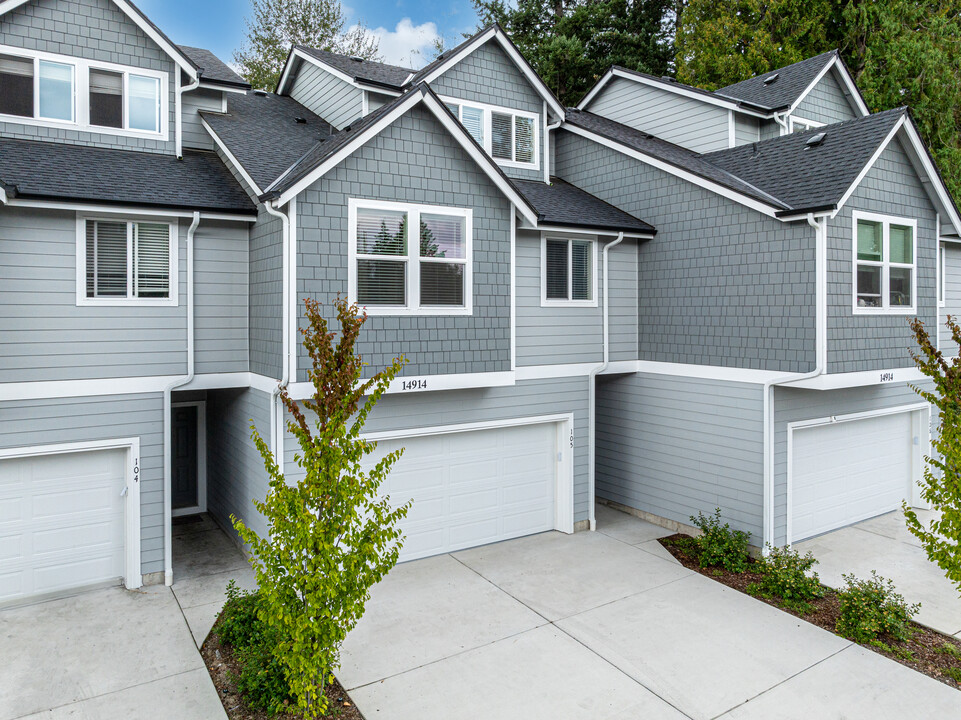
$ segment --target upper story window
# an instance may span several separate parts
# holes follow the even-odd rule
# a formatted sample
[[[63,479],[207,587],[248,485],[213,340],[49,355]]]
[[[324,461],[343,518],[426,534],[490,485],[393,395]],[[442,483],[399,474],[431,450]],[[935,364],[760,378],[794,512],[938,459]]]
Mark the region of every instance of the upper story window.
[[[854,212],[854,314],[884,313],[905,314],[916,312],[916,220]]]
[[[78,305],[176,305],[176,225],[167,222],[147,221],[132,221],[102,218],[84,218],[79,221],[78,236]]]
[[[804,132],[818,128],[823,127],[824,123],[819,122],[796,117],[790,117],[790,127],[792,133]]]
[[[95,132],[163,138],[166,134],[167,78],[165,73],[143,70],[14,48],[0,47],[0,118],[11,116],[21,123],[87,130]]]
[[[542,240],[541,255],[542,307],[555,305],[596,307],[596,241],[592,239],[561,238],[544,236]]]
[[[483,148],[501,165],[511,167],[537,168],[539,164],[538,149],[538,115],[520,111],[445,98],[445,104]]]
[[[471,259],[472,235],[472,209],[439,207],[401,203],[349,199],[348,233],[349,255],[348,294],[350,301],[365,307],[370,314],[393,315],[413,314],[428,315],[470,315],[472,310]]]

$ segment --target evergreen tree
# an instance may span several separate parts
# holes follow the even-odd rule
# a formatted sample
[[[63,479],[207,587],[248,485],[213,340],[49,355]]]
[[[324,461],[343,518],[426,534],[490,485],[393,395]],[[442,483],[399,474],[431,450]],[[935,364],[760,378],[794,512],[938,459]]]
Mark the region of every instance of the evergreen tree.
[[[247,28],[245,41],[240,49],[234,52],[233,57],[240,70],[240,74],[255,88],[274,90],[291,48],[295,44],[302,44],[313,48],[357,56],[373,60],[379,59],[377,39],[361,23],[345,32],[345,20],[340,0],[252,0],[251,15],[245,20]]]

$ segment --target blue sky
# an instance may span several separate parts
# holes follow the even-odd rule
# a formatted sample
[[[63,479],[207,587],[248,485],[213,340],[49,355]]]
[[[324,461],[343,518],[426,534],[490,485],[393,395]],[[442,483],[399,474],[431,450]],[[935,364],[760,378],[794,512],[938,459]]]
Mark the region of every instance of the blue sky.
[[[414,67],[424,65],[427,59],[424,53],[411,53],[419,48],[426,51],[432,39],[439,35],[446,39],[448,46],[461,42],[461,32],[473,30],[478,22],[470,0],[342,0],[349,25],[361,19],[379,37],[381,50],[387,61]],[[209,48],[225,62],[230,62],[233,50],[240,45],[244,36],[244,19],[250,9],[250,0],[137,0],[137,5],[177,43]]]

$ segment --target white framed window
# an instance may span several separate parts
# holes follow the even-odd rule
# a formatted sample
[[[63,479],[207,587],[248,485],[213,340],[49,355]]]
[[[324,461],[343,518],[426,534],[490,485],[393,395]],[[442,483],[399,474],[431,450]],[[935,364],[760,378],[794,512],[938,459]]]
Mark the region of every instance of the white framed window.
[[[911,314],[916,311],[917,249],[917,223],[915,219],[901,218],[855,211],[853,217],[853,314]]]
[[[174,306],[178,304],[177,262],[178,224],[164,219],[131,219],[103,216],[84,216],[77,219],[77,305],[125,306],[129,305],[146,306],[154,305]]]
[[[464,101],[458,99],[444,97],[443,101],[474,138],[497,163],[503,166],[535,169],[539,168],[539,115],[508,108]]]
[[[541,303],[542,307],[559,306],[597,307],[597,243],[595,238],[569,237],[543,234],[541,240]]]
[[[472,311],[472,209],[357,199],[348,199],[348,299],[365,308],[370,315],[470,315]]]
[[[944,307],[946,303],[945,295],[946,279],[946,249],[944,244],[940,244],[938,252],[937,287],[938,307]]]
[[[5,46],[0,46],[0,119],[24,124],[83,130],[98,133],[167,139],[168,78],[166,73]]]
[[[824,127],[824,123],[802,118],[792,116],[790,119],[790,125],[791,133],[803,132],[816,129],[817,128]]]

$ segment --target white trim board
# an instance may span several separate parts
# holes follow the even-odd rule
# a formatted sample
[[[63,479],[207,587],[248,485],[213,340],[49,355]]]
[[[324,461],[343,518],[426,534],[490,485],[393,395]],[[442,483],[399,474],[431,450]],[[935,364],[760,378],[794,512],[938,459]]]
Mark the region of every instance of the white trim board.
[[[13,383],[0,383],[0,402],[8,402],[77,397],[111,396],[129,394],[161,393],[172,381],[179,379],[183,375],[168,375],[124,378],[111,378]],[[199,374],[188,384],[178,387],[177,391],[236,388],[251,388],[270,393],[278,385],[278,380],[248,372]]]
[[[927,507],[920,495],[920,482],[923,477],[924,465],[924,458],[930,454],[930,405],[922,402],[855,413],[790,422],[786,423],[785,510],[785,540],[787,545],[792,545],[793,485],[793,436],[795,431],[903,413],[916,414],[912,421],[912,431],[920,439],[918,444],[913,446],[912,465],[914,469],[914,477],[910,479],[910,501],[913,507]]]
[[[823,374],[815,378],[793,382],[788,381],[782,384],[783,387],[817,390],[828,390],[875,385],[892,385],[923,380],[926,376],[915,367],[910,367],[842,373],[831,373]]]
[[[599,242],[596,235],[590,235],[586,237],[566,237],[561,233],[542,232],[540,240],[540,307],[545,308],[555,307],[594,308],[598,307],[598,296],[603,290],[599,286],[598,257],[598,248]],[[568,295],[572,295],[574,282],[573,273],[573,242],[590,243],[590,255],[591,259],[590,276],[590,298],[577,300],[569,298],[559,299],[551,299],[547,297],[547,244],[548,240],[566,242],[567,246],[567,284]]]
[[[411,376],[396,377],[390,384],[385,394],[408,394],[438,391],[511,386],[516,384],[515,373],[510,371],[495,372],[449,374],[443,375]],[[292,400],[302,400],[312,397],[314,393],[313,383],[308,382],[297,382],[288,384],[288,393]]]
[[[427,437],[437,435],[505,428],[536,424],[557,424],[556,448],[559,456],[555,485],[555,510],[554,529],[569,534],[574,532],[574,412],[539,416],[523,417],[479,422],[362,433],[361,437],[370,441],[375,441],[415,437]]]
[[[135,589],[142,586],[140,481],[140,437],[135,437],[100,440],[0,449],[0,460],[29,457],[43,455],[95,451],[109,449],[127,449],[124,548],[124,584],[127,589]]]
[[[825,66],[789,108],[786,114],[791,115],[796,109],[830,70],[834,69],[843,86],[845,94],[863,116],[868,116],[870,112],[860,95],[853,80],[847,72],[842,63],[839,56],[836,54]]]
[[[193,218],[193,212],[188,210],[172,210],[139,206],[106,205],[102,204],[58,201],[33,200],[16,197],[10,197],[6,203],[10,208],[49,209],[101,214],[112,214],[120,216],[139,216],[185,218]],[[200,211],[201,220],[228,221],[249,223],[257,221],[257,216],[249,214],[236,214]]]
[[[915,315],[917,306],[918,246],[917,219],[853,210],[852,215],[852,289],[852,315]],[[882,227],[881,261],[867,261],[858,259],[858,223],[862,221],[880,223]],[[881,307],[859,307],[858,302],[858,265],[880,268],[880,293]],[[911,228],[912,238],[912,263],[904,263],[892,264],[890,257],[890,229],[892,225]],[[890,306],[890,276],[893,269],[910,269],[911,298],[913,302],[908,306]]]

